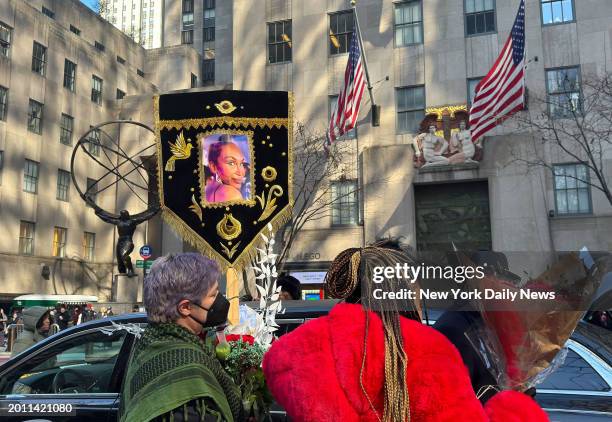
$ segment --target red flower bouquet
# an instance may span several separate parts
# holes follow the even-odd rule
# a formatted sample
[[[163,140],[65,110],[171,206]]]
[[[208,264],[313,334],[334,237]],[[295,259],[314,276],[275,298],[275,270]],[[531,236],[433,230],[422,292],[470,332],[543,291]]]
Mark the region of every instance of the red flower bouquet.
[[[255,337],[248,335],[229,334],[219,333],[217,337],[216,353],[226,371],[240,389],[245,413],[250,416],[251,420],[263,421],[269,413],[269,409],[273,399],[267,387],[261,366],[265,350],[263,346],[255,342]]]

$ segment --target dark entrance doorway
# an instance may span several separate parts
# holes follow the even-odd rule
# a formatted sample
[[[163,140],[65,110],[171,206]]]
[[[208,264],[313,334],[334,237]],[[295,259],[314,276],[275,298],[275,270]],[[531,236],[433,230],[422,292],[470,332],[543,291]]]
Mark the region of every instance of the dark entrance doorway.
[[[423,185],[415,185],[415,198],[416,230],[417,250],[422,251],[451,251],[453,243],[459,250],[491,250],[492,246],[489,206],[488,183],[484,181]]]

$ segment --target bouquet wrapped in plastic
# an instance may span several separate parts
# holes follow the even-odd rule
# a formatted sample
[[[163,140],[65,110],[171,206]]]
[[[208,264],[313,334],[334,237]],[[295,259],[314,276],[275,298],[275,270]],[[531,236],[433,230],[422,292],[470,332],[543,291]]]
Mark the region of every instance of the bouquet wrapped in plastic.
[[[481,315],[483,323],[466,334],[496,380],[500,388],[524,391],[536,385],[564,361],[565,353],[561,353],[565,344],[581,319],[597,288],[601,275],[597,265],[587,265],[575,252],[566,255],[541,275],[521,285],[493,274],[488,274],[483,278],[470,280],[471,287],[489,294],[481,299],[476,300],[474,305]]]

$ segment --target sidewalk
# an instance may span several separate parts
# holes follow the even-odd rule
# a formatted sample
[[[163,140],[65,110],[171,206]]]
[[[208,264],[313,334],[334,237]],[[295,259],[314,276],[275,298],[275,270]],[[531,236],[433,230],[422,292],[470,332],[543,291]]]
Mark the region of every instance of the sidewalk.
[[[5,362],[10,359],[11,352],[0,352],[0,365],[1,365]]]

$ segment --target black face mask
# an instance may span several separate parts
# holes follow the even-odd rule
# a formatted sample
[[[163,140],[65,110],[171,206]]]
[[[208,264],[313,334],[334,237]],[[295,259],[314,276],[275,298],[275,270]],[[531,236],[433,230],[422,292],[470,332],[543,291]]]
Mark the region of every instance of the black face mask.
[[[219,293],[215,299],[212,305],[207,309],[198,304],[194,302],[192,303],[196,306],[207,311],[207,318],[205,322],[202,321],[195,318],[190,314],[189,317],[204,327],[213,327],[222,325],[226,323],[230,305],[229,301],[221,294]]]

